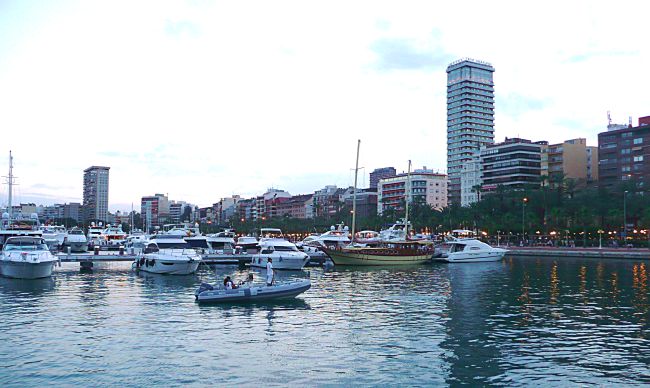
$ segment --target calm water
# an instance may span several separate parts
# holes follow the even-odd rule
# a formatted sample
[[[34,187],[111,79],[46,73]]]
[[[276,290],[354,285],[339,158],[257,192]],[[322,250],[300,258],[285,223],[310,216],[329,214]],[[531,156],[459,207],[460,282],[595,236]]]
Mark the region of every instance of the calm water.
[[[134,274],[126,263],[84,274],[73,264],[63,265],[51,280],[21,281],[0,278],[0,386],[73,385],[121,386],[242,384],[247,385],[414,385],[565,385],[569,384],[630,385],[650,384],[650,309],[647,262],[561,259],[508,259],[499,263],[443,265],[439,264],[402,268],[345,269],[292,274],[312,278],[312,289],[293,302],[237,306],[200,306],[194,303],[193,292],[202,279],[213,282],[228,274],[244,278],[246,271],[233,266],[203,268],[197,276],[180,277]]]

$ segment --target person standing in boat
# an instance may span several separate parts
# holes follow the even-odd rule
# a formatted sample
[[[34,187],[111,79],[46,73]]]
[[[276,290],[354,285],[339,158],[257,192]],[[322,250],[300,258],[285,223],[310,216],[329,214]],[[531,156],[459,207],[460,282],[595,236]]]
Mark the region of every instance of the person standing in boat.
[[[273,284],[274,278],[274,273],[272,263],[272,258],[268,258],[266,266],[266,272],[267,286],[271,286]]]

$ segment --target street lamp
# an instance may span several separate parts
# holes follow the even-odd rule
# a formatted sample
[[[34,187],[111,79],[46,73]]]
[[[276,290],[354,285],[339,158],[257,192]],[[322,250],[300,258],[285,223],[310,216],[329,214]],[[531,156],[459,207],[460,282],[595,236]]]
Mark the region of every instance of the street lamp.
[[[603,233],[605,232],[601,229],[598,230],[599,238],[599,249],[602,249],[602,233]]]
[[[627,229],[626,204],[626,200],[628,192],[626,189],[624,192],[624,198],[623,205],[624,203],[623,225],[623,235],[622,235],[624,243],[625,244],[627,236]]]
[[[525,208],[528,201],[528,197],[524,197],[522,201],[522,244],[524,240],[525,242]]]

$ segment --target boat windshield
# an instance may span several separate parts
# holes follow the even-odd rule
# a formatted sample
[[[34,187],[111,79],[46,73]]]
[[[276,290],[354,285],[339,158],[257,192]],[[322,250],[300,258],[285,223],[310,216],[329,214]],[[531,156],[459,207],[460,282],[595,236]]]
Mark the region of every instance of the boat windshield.
[[[294,246],[275,246],[274,249],[276,251],[298,251],[298,249]]]
[[[4,251],[31,251],[44,250],[48,250],[47,245],[39,240],[29,241],[22,240],[18,241],[12,241],[10,240],[5,243]]]

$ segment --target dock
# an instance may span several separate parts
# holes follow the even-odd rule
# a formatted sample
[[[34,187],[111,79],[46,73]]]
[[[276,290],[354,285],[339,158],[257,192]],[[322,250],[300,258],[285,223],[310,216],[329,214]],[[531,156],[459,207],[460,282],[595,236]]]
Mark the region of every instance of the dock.
[[[63,263],[80,263],[82,267],[92,267],[93,262],[101,263],[102,262],[131,262],[144,256],[139,253],[135,253],[127,251],[107,251],[76,253],[59,253],[55,256]],[[246,253],[218,254],[210,253],[201,254],[202,262],[209,265],[244,265],[250,263],[254,255]],[[308,266],[320,266],[324,264],[327,258],[325,255],[315,255],[309,260]]]
[[[646,248],[586,248],[552,247],[510,247],[500,246],[508,250],[505,256],[514,257],[544,257],[563,258],[567,257],[578,258],[617,259],[631,259],[650,260],[650,250]]]

